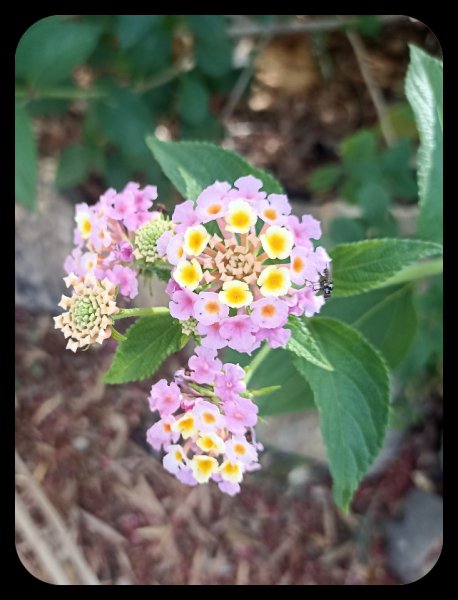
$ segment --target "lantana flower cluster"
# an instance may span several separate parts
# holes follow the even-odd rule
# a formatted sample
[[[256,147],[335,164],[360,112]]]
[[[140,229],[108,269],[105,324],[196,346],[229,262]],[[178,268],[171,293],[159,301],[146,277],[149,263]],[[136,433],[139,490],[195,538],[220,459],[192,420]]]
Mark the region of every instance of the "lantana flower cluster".
[[[159,211],[149,211],[157,197],[157,187],[148,185],[142,190],[138,183],[131,182],[119,193],[112,188],[103,194],[98,202],[93,207],[81,202],[76,207],[74,238],[75,248],[63,264],[67,274],[73,273],[82,279],[89,274],[101,281],[106,278],[118,288],[120,294],[131,299],[135,298],[138,292],[138,284],[139,260],[149,261],[152,252],[154,256],[157,239],[172,226]]]
[[[326,274],[330,259],[323,247],[314,244],[321,236],[320,223],[310,215],[293,216],[287,197],[282,194],[266,194],[259,179],[247,175],[231,183],[217,181],[202,191],[194,204],[190,199],[176,206],[171,219],[151,207],[157,196],[156,187],[129,183],[120,193],[111,188],[91,207],[83,203],[76,206],[75,248],[65,262],[67,287],[74,287],[71,297],[63,296],[59,306],[67,310],[55,319],[55,324],[68,339],[67,348],[75,351],[119,334],[113,328],[114,320],[149,308],[124,310],[117,305],[118,294],[132,300],[138,293],[138,276],[151,272],[166,280],[170,314],[181,322],[183,334],[194,336],[197,347],[186,368],[177,372],[172,383],[162,379],[152,386],[149,401],[151,410],[159,413],[159,420],[147,431],[147,440],[155,450],[164,450],[163,467],[187,486],[215,482],[221,491],[230,495],[238,493],[245,473],[259,468],[258,451],[263,449],[254,436],[258,409],[246,384],[246,372],[238,364],[222,363],[216,352],[226,347],[250,354],[264,342],[272,348],[285,346],[291,334],[286,326],[289,315],[310,316],[320,311],[327,293]]]
[[[252,176],[238,178],[233,187],[228,182],[216,182],[205,189],[198,197],[196,204],[189,200],[177,205],[172,216],[173,229],[164,232],[158,240],[158,253],[173,266],[172,276],[166,289],[171,299],[169,306],[171,315],[183,322],[187,331],[194,329],[204,347],[215,349],[227,347],[250,355],[265,339],[271,348],[285,346],[291,333],[285,326],[290,314],[311,316],[319,311],[324,301],[322,295],[316,293],[321,276],[330,260],[323,247],[315,247],[312,241],[321,238],[320,223],[309,214],[299,218],[291,215],[291,207],[285,194],[265,194],[260,180]]]
[[[161,418],[147,431],[147,441],[156,450],[165,449],[163,461],[164,468],[183,483],[192,486],[214,481],[221,491],[230,495],[238,493],[245,472],[253,471],[260,468],[258,461],[258,450],[262,450],[262,445],[256,442],[254,427],[257,421],[258,408],[249,397],[244,380],[246,371],[238,365],[230,363],[223,364],[216,356],[216,350],[198,346],[194,355],[189,359],[188,368],[177,372],[173,382],[169,383],[163,378],[152,386],[149,398],[150,409],[158,412]]]

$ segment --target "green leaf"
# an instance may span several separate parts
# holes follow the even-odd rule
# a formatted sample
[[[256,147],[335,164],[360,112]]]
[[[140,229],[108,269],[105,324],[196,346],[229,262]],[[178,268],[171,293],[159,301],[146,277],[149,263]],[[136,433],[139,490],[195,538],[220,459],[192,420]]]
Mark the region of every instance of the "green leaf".
[[[36,205],[37,160],[37,150],[30,120],[23,106],[16,102],[15,113],[15,199],[29,209],[34,209]]]
[[[231,70],[232,64],[232,45],[228,39],[223,37],[215,40],[205,40],[201,39],[196,41],[196,48],[195,53],[197,66],[204,74],[212,77],[219,78]]]
[[[411,285],[370,291],[357,297],[335,299],[333,302],[328,302],[321,310],[320,315],[337,318],[357,328],[383,355],[391,368],[396,367],[408,352],[416,333],[417,325],[416,311],[413,302],[413,290]]]
[[[365,229],[360,220],[342,216],[334,218],[330,223],[328,235],[334,244],[338,244],[354,242],[366,238]]]
[[[390,202],[389,196],[383,188],[375,183],[366,183],[360,191],[358,195],[358,202],[363,210],[363,216],[369,223],[378,223],[382,221],[386,215]]]
[[[156,15],[117,15],[118,21],[118,35],[121,48],[125,49],[133,46],[146,35],[153,25]]]
[[[345,138],[341,144],[340,150],[343,161],[349,163],[369,162],[375,158],[377,151],[377,136],[370,130],[366,129],[362,129],[354,134]]]
[[[236,153],[206,142],[162,142],[153,136],[147,136],[146,142],[165,174],[175,186],[183,197],[195,200],[202,190],[217,180],[232,183],[238,178],[250,174],[262,180],[264,185],[263,189],[268,193],[283,193],[281,185],[269,174],[262,170],[253,167]]]
[[[336,186],[343,173],[342,167],[339,165],[332,165],[328,166],[322,167],[314,171],[309,180],[309,186],[312,192],[316,192],[330,190]]]
[[[88,24],[72,22],[62,22],[58,16],[52,16],[40,20],[33,24],[22,36],[16,51],[16,75],[35,85],[43,85],[57,83],[70,76],[74,68],[85,62],[95,48],[100,32],[97,26]]]
[[[414,112],[421,142],[418,154],[418,183],[420,203],[420,211],[417,223],[417,233],[419,237],[438,242],[442,242],[443,198],[443,88],[443,68],[441,62],[414,46],[410,44],[410,61],[405,84],[406,94]]]
[[[92,156],[91,150],[78,144],[64,149],[60,157],[56,178],[56,187],[60,189],[70,187],[84,181],[88,174],[91,168]]]
[[[255,398],[255,402],[259,406],[259,416],[268,416],[303,411],[315,408],[312,391],[307,383],[292,364],[291,353],[284,349],[279,348],[270,351],[255,371],[250,381],[249,390],[254,390],[272,386],[281,385],[281,389]],[[224,361],[247,366],[253,359],[256,354],[251,357],[243,353],[238,353],[232,350],[226,350],[224,354]]]
[[[350,327],[336,320],[319,317],[310,321],[310,328],[321,349],[335,370],[331,372],[326,372],[307,361],[297,358],[293,361],[311,386],[320,415],[320,425],[327,452],[330,469],[333,479],[333,494],[335,501],[342,509],[347,510],[353,494],[362,478],[378,453],[383,443],[388,418],[389,396],[389,383],[388,372],[383,360],[376,350],[358,333]]]
[[[144,140],[147,133],[154,128],[153,120],[142,98],[127,89],[113,89],[105,102],[100,102],[97,107],[97,114],[104,132],[108,140],[119,148],[127,163],[132,169],[141,170],[141,165],[148,160],[149,156]]]
[[[338,245],[331,251],[334,288],[333,293],[334,297],[340,297],[356,295],[383,286],[387,281],[406,267],[423,258],[440,254],[442,253],[442,246],[438,244],[416,240],[386,239],[374,239]]]
[[[291,337],[287,344],[286,348],[294,354],[310,362],[323,369],[332,371],[333,368],[322,353],[307,325],[305,319],[300,319],[292,315],[288,321],[287,328],[291,330]]]
[[[168,314],[159,314],[149,317],[139,318],[125,333],[127,340],[119,344],[112,364],[109,370],[103,377],[104,383],[116,384],[145,379],[153,374],[167,357],[182,348],[182,333],[180,323]]]
[[[209,99],[207,90],[200,78],[192,74],[183,76],[180,80],[179,99],[178,103],[181,117],[188,123],[192,125],[198,124],[204,120],[208,114],[208,109]]]

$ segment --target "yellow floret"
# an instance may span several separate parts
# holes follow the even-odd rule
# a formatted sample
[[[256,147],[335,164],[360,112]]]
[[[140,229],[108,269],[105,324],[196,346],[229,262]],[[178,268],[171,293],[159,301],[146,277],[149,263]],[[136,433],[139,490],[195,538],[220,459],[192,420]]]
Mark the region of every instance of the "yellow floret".
[[[227,481],[234,483],[240,483],[243,478],[243,474],[242,467],[241,463],[237,461],[233,462],[226,460],[221,465],[219,469],[222,478]]]
[[[225,443],[217,434],[213,433],[207,433],[201,436],[200,436],[196,443],[199,448],[204,451],[210,453],[216,454],[220,454],[224,452],[225,448]]]
[[[202,268],[196,259],[192,259],[191,261],[183,260],[178,263],[173,274],[174,279],[179,285],[192,291],[197,288],[203,276]]]
[[[191,414],[185,414],[185,415],[173,423],[171,427],[172,431],[179,432],[185,440],[197,434],[197,429],[195,426],[194,416]]]
[[[284,259],[290,256],[294,241],[293,234],[288,230],[282,227],[276,226],[271,226],[260,238],[263,248],[270,259]]]
[[[213,473],[217,471],[218,467],[218,463],[215,458],[204,455],[195,455],[191,461],[190,464],[194,478],[200,483],[204,483],[208,482]]]
[[[195,227],[189,227],[186,231],[184,235],[184,243],[183,248],[187,255],[197,256],[201,254],[207,245],[210,236],[206,230],[204,226],[200,225]]]
[[[226,228],[229,231],[235,233],[248,233],[250,229],[257,222],[257,215],[249,204],[245,201],[241,199],[237,199],[230,202],[228,206],[228,212],[225,218],[227,223]]]
[[[222,303],[233,308],[240,308],[249,305],[253,300],[253,296],[247,283],[242,281],[235,281],[233,280],[224,282],[222,291],[219,292],[219,298]]]
[[[257,281],[257,282],[260,287],[261,294],[266,297],[273,296],[281,296],[286,295],[291,285],[290,277],[288,269],[284,267],[279,267],[272,265],[265,268],[261,273]]]

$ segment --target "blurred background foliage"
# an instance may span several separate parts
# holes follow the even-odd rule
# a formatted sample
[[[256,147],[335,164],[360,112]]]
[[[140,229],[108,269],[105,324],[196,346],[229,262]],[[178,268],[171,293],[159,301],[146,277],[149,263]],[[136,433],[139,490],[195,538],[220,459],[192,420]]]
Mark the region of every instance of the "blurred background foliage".
[[[416,159],[418,136],[414,115],[404,95],[403,78],[408,61],[406,41],[384,50],[385,63],[376,52],[383,35],[382,20],[374,15],[359,15],[345,23],[317,29],[305,36],[295,35],[294,28],[305,22],[295,15],[76,15],[47,17],[31,25],[19,42],[16,58],[16,199],[29,208],[35,208],[38,153],[52,153],[58,160],[55,181],[57,189],[80,188],[86,200],[94,202],[106,186],[123,187],[128,180],[156,183],[166,204],[177,199],[143,140],[153,131],[159,139],[189,139],[225,142],[240,138],[234,147],[243,154],[248,143],[251,162],[274,172],[291,196],[322,205],[336,196],[349,205],[348,214],[332,215],[322,243],[331,249],[335,244],[371,238],[405,236],[394,210],[417,204]],[[408,414],[408,397],[417,395],[425,381],[440,375],[442,355],[442,279],[439,275],[418,286],[405,284],[347,299],[332,300],[323,310],[323,315],[336,316],[354,325],[381,350],[397,376],[397,401],[402,404],[402,414]],[[339,62],[335,58],[350,32],[356,32],[372,50],[371,63],[387,101],[387,115],[394,138],[387,144],[378,116],[358,87],[361,77],[352,72],[348,57]],[[311,394],[291,363],[283,362],[282,380],[289,381],[288,407],[292,412],[312,405]],[[425,28],[406,37],[439,54],[438,42]],[[308,133],[314,144],[303,151],[300,144],[306,137],[300,123],[314,114]],[[263,138],[263,124],[276,119],[278,137]],[[273,365],[266,362],[255,376],[268,386]],[[266,412],[276,411],[276,396],[259,399]],[[255,124],[244,132],[247,107]],[[288,156],[291,145],[301,161]],[[355,110],[354,99],[357,90],[361,106]],[[284,29],[284,35],[277,36],[274,28]],[[61,123],[54,137],[54,123]],[[342,86],[343,72],[347,88]]]

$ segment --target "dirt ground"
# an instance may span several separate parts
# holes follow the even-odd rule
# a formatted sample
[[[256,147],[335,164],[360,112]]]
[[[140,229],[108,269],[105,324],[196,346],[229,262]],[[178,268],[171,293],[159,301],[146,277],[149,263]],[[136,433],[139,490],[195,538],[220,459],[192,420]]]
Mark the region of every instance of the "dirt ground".
[[[49,553],[71,583],[84,582],[88,575],[67,547],[69,539],[76,547],[88,572],[103,584],[391,584],[400,583],[387,564],[384,538],[379,527],[383,520],[400,512],[406,492],[418,485],[441,492],[438,458],[440,402],[433,403],[422,423],[408,433],[397,456],[378,475],[365,481],[356,495],[349,516],[338,512],[331,501],[329,476],[325,470],[317,470],[303,483],[294,486],[288,477],[289,470],[267,449],[263,460],[275,466],[247,477],[240,495],[232,499],[207,486],[187,489],[164,471],[157,456],[145,445],[145,432],[152,420],[146,401],[150,382],[107,387],[99,382],[100,373],[108,367],[112,345],[74,355],[64,350],[65,342],[60,333],[53,330],[49,315],[32,315],[19,307],[16,311],[16,391],[18,491],[37,528],[25,536],[18,528],[17,551],[29,571],[45,581],[49,567],[36,559],[33,534],[48,547]],[[61,517],[63,531],[58,528],[41,502],[41,491]],[[157,377],[171,375],[181,361],[176,355],[164,365]]]

